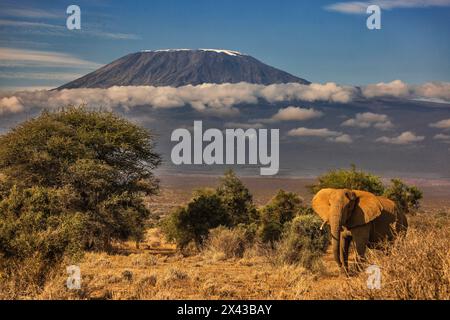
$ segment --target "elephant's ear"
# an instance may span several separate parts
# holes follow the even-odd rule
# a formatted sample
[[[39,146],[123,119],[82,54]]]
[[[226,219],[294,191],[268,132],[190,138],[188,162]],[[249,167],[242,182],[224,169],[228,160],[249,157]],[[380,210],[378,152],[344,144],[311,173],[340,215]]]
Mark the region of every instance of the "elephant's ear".
[[[312,201],[312,207],[315,212],[321,217],[323,221],[328,221],[329,217],[330,203],[330,197],[333,192],[335,192],[335,189],[322,189],[315,195]]]
[[[353,212],[349,218],[346,223],[349,228],[360,226],[366,224],[370,222],[376,218],[381,215],[383,208],[382,204],[374,194],[367,192],[363,191],[353,190],[356,195],[357,199]]]

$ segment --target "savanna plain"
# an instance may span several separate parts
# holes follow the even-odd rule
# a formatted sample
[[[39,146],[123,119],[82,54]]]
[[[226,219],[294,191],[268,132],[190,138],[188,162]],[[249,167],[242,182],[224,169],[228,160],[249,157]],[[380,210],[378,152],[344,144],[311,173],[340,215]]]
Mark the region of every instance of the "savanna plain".
[[[273,250],[256,245],[247,248],[238,254],[234,254],[233,234],[223,234],[209,242],[202,249],[192,248],[180,252],[174,244],[167,241],[158,224],[170,212],[189,201],[194,190],[202,187],[215,188],[219,182],[219,177],[194,175],[160,175],[161,187],[159,194],[147,199],[147,203],[152,213],[144,238],[138,245],[134,241],[114,242],[112,252],[87,252],[79,263],[81,274],[81,290],[69,290],[66,286],[67,274],[64,265],[53,273],[43,289],[38,292],[29,292],[15,298],[56,299],[295,299],[450,299],[450,185],[439,183],[419,183],[424,194],[422,205],[418,211],[408,216],[410,227],[406,236],[400,238],[388,249],[368,250],[368,263],[380,266],[382,274],[380,289],[368,289],[367,284],[368,275],[363,271],[355,272],[349,276],[343,275],[334,261],[330,247],[311,268],[279,260]],[[264,206],[280,188],[298,194],[304,205],[310,205],[312,196],[307,187],[314,183],[315,179],[243,177],[242,181],[250,189],[256,207]],[[355,253],[351,248],[350,267],[355,264]]]

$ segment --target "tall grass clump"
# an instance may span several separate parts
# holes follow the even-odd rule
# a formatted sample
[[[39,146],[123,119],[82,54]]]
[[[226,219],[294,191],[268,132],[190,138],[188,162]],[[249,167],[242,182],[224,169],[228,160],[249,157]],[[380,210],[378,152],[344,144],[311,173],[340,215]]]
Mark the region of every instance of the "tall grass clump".
[[[238,258],[242,258],[246,249],[248,249],[253,243],[254,236],[250,230],[242,226],[230,229],[223,226],[221,226],[210,231],[208,239],[205,246],[205,252],[216,257],[220,257],[224,259]]]
[[[371,290],[367,288],[367,274],[362,273],[349,281],[340,294],[340,298],[349,299],[383,299],[406,300],[450,300],[450,224],[447,218],[446,227],[440,228],[410,229],[404,237],[398,237],[392,245],[387,245],[382,251],[371,251],[368,255],[369,264],[380,266],[381,272],[381,288],[377,290]]]

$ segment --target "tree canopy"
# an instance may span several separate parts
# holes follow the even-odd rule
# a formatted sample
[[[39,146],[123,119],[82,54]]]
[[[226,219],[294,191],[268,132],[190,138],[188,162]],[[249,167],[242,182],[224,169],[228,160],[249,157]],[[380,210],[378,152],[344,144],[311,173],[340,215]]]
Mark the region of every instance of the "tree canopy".
[[[144,230],[144,222],[149,213],[143,202],[142,196],[154,194],[158,189],[158,182],[152,172],[160,163],[160,156],[154,151],[154,137],[151,132],[111,112],[91,111],[83,107],[71,107],[54,112],[44,112],[37,117],[21,124],[0,137],[0,173],[2,180],[0,195],[0,206],[5,209],[0,212],[0,253],[7,249],[12,252],[11,245],[20,240],[13,237],[28,233],[33,234],[36,230],[50,232],[55,221],[63,221],[65,217],[77,218],[77,225],[82,224],[82,234],[74,238],[82,242],[82,246],[101,249],[108,248],[112,239],[142,238]],[[40,217],[41,224],[29,228],[25,225],[12,224],[13,216],[19,221],[27,221],[34,217]]]

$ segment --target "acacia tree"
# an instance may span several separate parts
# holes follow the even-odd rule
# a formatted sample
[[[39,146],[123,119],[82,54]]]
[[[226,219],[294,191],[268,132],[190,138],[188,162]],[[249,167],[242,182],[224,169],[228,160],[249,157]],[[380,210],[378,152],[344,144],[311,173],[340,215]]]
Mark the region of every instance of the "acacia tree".
[[[90,111],[83,107],[71,107],[55,112],[44,112],[36,118],[25,122],[0,137],[0,174],[4,176],[1,194],[4,198],[13,187],[19,190],[25,190],[36,187],[47,188],[53,192],[60,190],[70,190],[71,196],[59,200],[71,202],[61,206],[72,212],[77,212],[83,214],[85,244],[97,248],[108,248],[111,239],[126,239],[133,236],[137,241],[143,236],[144,222],[149,213],[143,203],[142,196],[154,194],[158,188],[158,182],[152,172],[160,163],[160,157],[154,150],[154,137],[152,133],[110,112]],[[20,216],[21,212],[18,207],[16,214]]]

